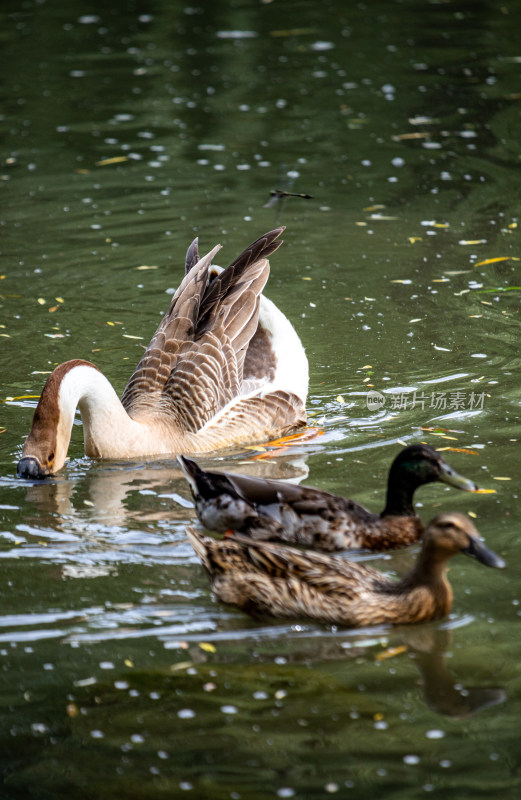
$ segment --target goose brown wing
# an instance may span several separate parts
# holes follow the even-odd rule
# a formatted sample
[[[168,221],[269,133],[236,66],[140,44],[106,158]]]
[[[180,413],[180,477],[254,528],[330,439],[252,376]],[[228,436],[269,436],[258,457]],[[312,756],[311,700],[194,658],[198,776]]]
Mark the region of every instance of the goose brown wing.
[[[249,341],[257,329],[260,295],[269,275],[269,264],[266,258],[282,244],[275,241],[284,228],[280,228],[266,234],[255,241],[222,273],[209,282],[208,271],[213,257],[219,248],[215,248],[192,267],[175,293],[169,309],[126,387],[122,397],[123,406],[133,418],[160,414],[184,430],[196,432],[241,392],[244,357]]]

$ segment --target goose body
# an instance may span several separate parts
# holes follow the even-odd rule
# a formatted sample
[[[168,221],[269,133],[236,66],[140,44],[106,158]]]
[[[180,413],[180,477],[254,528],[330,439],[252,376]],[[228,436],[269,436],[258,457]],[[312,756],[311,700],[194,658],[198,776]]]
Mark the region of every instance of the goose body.
[[[423,529],[421,519],[416,515],[413,504],[413,496],[416,489],[425,483],[440,481],[467,491],[477,491],[476,485],[454,471],[433,448],[419,443],[404,448],[393,461],[389,472],[386,505],[381,514],[373,513],[352,500],[310,487],[223,472],[202,471],[195,462],[180,455],[179,461],[190,485],[198,518],[207,529],[222,532],[230,530],[244,533],[255,539],[279,541],[308,546],[318,550],[329,551],[352,549],[386,550],[408,545],[419,540]]]
[[[187,528],[188,538],[209,575],[213,591],[221,601],[232,604],[253,615],[283,618],[305,618],[338,625],[357,626],[424,622],[445,616],[451,610],[453,595],[446,574],[446,561],[459,552],[474,556],[486,565],[501,568],[505,566],[503,560],[486,548],[470,520],[460,513],[439,514],[426,528],[422,537],[422,547],[414,566],[401,580],[391,580],[376,569],[335,556],[301,550],[273,543],[259,542],[240,534],[217,541],[191,528]]]
[[[81,411],[86,455],[104,458],[127,458],[191,452],[206,452],[241,443],[261,441],[304,424],[308,381],[308,362],[298,335],[281,311],[261,294],[269,275],[268,257],[282,244],[276,240],[285,228],[278,228],[257,239],[224,271],[210,263],[220,245],[200,259],[196,239],[187,252],[185,277],[174,295],[169,308],[120,399],[106,377],[89,361],[71,360],[56,367],[45,384],[17,470],[21,477],[40,478],[58,471],[65,463],[76,407]]]

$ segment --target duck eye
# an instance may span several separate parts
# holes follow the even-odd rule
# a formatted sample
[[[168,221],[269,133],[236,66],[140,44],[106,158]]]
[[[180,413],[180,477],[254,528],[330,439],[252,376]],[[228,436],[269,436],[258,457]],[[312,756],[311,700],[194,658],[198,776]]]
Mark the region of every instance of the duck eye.
[[[51,452],[48,457],[47,460],[48,464],[49,463],[53,461],[55,457],[55,453],[53,452]]]

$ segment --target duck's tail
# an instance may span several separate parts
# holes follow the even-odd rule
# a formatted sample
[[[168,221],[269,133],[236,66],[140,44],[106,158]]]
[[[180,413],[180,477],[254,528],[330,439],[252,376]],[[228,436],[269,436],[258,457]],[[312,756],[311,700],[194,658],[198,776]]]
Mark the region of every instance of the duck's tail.
[[[192,526],[187,526],[186,529],[188,539],[196,554],[200,559],[203,565],[208,572],[210,572],[210,561],[208,555],[209,549],[214,541],[211,538],[201,533]]]

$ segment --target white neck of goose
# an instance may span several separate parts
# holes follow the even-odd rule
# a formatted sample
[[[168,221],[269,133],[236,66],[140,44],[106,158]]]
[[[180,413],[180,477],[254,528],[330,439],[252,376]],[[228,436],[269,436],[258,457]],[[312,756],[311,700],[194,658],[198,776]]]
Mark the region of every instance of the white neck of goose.
[[[151,431],[147,426],[134,420],[128,415],[114,389],[106,377],[93,366],[82,364],[73,367],[64,374],[60,382],[56,399],[59,411],[54,471],[59,470],[65,461],[70,440],[76,408],[80,409],[84,430],[85,453],[92,457],[125,458],[137,452],[146,453],[154,452],[154,448],[150,441]]]
[[[125,433],[127,428],[137,425],[128,415],[114,389],[106,377],[93,366],[79,365],[66,372],[59,386],[58,403],[60,411],[60,428],[63,424],[62,435],[69,440],[76,408],[80,409],[84,430],[85,448],[88,455],[98,456],[114,446],[113,442],[126,438]]]

